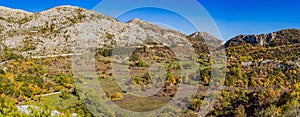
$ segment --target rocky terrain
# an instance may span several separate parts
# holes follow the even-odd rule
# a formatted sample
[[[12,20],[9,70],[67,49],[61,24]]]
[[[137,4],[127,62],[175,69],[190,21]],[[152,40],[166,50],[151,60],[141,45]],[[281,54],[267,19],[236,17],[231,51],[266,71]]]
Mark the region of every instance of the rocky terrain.
[[[120,23],[115,19],[95,12],[72,6],[62,6],[54,8],[38,13],[31,13],[24,11],[11,9],[3,7],[0,8],[1,15],[0,20],[0,36],[1,34],[0,40],[3,45],[20,52],[25,56],[32,55],[41,55],[58,54],[71,53],[73,47],[79,46],[84,43],[87,46],[94,46],[100,48],[106,46],[114,46],[117,44],[118,46],[133,45],[142,45],[145,43],[153,42],[162,45],[171,46],[175,44],[179,45],[182,44],[187,44],[186,35],[176,31],[168,29],[164,29],[157,26],[138,19],[134,19],[126,23]],[[217,39],[209,35],[208,38],[212,38],[215,40]],[[92,41],[85,41],[89,39]],[[197,35],[198,37],[202,35]]]
[[[238,46],[249,44],[255,46],[269,46],[273,47],[276,46],[280,46],[292,44],[296,44],[300,43],[300,30],[296,29],[285,29],[287,30],[283,30],[267,34],[253,35],[239,35],[233,38],[226,42],[225,47]]]

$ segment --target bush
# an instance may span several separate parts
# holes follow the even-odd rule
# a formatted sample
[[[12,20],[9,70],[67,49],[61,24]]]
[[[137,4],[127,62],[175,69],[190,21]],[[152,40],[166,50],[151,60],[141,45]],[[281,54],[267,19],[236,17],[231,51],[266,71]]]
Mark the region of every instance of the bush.
[[[34,41],[31,39],[25,39],[23,40],[24,48],[23,46],[22,51],[26,51],[35,50],[36,49],[36,45]]]
[[[135,61],[139,60],[139,55],[137,54],[132,54],[130,57],[129,61]]]
[[[120,100],[124,97],[123,96],[121,93],[117,92],[116,93],[110,96],[111,100],[117,101],[115,100]]]
[[[148,65],[143,61],[138,61],[136,64],[137,67],[147,67]]]
[[[250,82],[252,86],[255,86],[253,87],[257,86],[257,82],[256,81],[252,79]]]
[[[203,102],[204,101],[196,97],[197,98],[193,99],[193,101],[191,103],[191,108],[196,111],[199,111],[201,106],[202,106]]]
[[[70,98],[70,96],[69,92],[65,89],[64,88],[61,92],[61,93],[60,97],[64,99],[66,99]]]
[[[101,49],[100,51],[99,49],[97,53],[105,57],[106,57],[112,56],[112,51],[114,50],[110,49]]]

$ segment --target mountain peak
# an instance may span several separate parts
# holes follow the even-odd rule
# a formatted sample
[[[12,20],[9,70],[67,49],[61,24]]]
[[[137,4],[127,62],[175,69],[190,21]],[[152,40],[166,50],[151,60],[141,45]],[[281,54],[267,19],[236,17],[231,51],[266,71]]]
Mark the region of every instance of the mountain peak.
[[[84,10],[84,9],[79,7],[68,5],[61,5],[63,6],[59,6],[45,10],[45,11],[40,12],[38,13],[43,13],[57,11],[71,11],[80,10]]]
[[[127,22],[128,23],[133,23],[144,22],[146,22],[142,20],[137,18],[134,18]]]
[[[33,13],[23,10],[18,9],[14,9],[2,6],[0,6],[0,10],[1,14],[3,12],[16,12],[29,14],[33,14]]]
[[[66,10],[73,9],[84,9],[76,6],[66,5],[61,5],[63,6],[58,6],[53,8],[47,9],[50,10],[58,10],[62,9]],[[46,9],[46,11],[47,11],[47,10]]]
[[[206,37],[212,36],[212,35],[206,32],[196,32],[192,34],[191,33],[190,37],[199,37],[197,36]]]
[[[11,22],[16,22],[21,20],[25,18],[27,18],[33,15],[34,13],[29,12],[22,10],[9,8],[1,6],[0,7],[0,15],[1,13],[0,19],[4,20],[2,21]]]
[[[134,18],[125,23],[139,24],[142,24],[155,25],[148,22],[138,18]]]
[[[199,47],[197,47],[195,48],[207,47],[211,50],[214,50],[221,46],[224,42],[221,40],[220,40],[214,36],[207,32],[196,32],[188,36],[188,40],[189,39],[191,43],[193,43]]]
[[[207,32],[196,32],[192,34],[187,37],[194,38],[201,38],[207,40],[205,41],[210,41],[221,42],[222,44],[223,41],[217,38],[211,34]]]

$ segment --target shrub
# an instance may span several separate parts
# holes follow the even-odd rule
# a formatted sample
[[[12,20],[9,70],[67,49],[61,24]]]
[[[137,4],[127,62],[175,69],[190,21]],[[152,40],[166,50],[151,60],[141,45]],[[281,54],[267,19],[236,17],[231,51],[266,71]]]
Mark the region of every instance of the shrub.
[[[256,81],[252,79],[250,83],[251,83],[251,85],[255,87],[256,85],[257,87],[257,82]]]
[[[196,111],[199,111],[201,106],[202,106],[203,102],[204,101],[198,98],[196,98],[192,100],[194,101],[191,102],[191,108]]]
[[[147,67],[148,66],[145,62],[140,60],[140,62],[139,60],[136,64],[137,67]]]
[[[129,61],[135,61],[139,60],[139,55],[134,53],[134,54],[131,55]]]
[[[70,96],[69,92],[65,89],[64,88],[61,92],[61,93],[60,97],[64,99],[68,99]]]
[[[110,96],[111,100],[117,101],[115,100],[120,100],[124,97],[123,96],[121,93],[117,92],[116,93]]]
[[[36,50],[34,49],[36,49],[36,45],[34,41],[31,39],[25,39],[23,40],[24,48],[23,46],[22,51]]]

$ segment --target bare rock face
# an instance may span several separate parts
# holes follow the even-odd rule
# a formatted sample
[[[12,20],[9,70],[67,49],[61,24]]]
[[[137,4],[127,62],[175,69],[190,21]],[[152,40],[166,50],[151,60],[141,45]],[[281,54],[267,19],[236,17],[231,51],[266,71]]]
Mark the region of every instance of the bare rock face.
[[[296,29],[285,29],[287,30],[283,30],[267,34],[253,35],[239,35],[229,40],[225,45],[227,47],[241,46],[247,44],[249,44],[253,46],[271,46],[271,47],[275,46],[279,46],[293,44],[300,43],[300,30]]]

